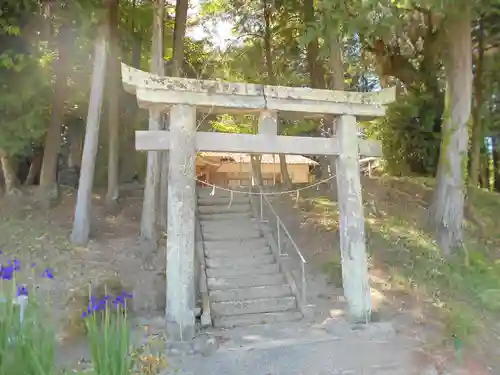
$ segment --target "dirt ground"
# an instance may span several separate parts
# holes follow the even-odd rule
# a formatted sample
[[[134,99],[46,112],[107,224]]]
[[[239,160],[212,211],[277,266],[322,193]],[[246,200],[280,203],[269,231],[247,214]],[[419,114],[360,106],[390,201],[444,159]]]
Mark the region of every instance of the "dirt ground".
[[[395,276],[400,261],[393,260],[395,252],[400,250],[397,240],[392,244],[380,240],[377,226],[369,223],[381,221],[387,216],[404,214],[405,219],[420,227],[431,195],[430,190],[393,180],[388,181],[380,178],[363,178],[363,197],[367,222],[366,227],[374,314],[374,320],[391,321],[399,333],[410,336],[420,342],[420,350],[415,353],[416,359],[424,367],[431,365],[441,371],[452,368],[461,368],[468,374],[499,374],[498,348],[499,336],[491,335],[483,340],[480,344],[470,343],[464,351],[462,364],[458,358],[453,340],[439,311],[428,296],[423,288],[412,287],[411,282],[401,276],[399,281]],[[270,197],[273,206],[305,257],[308,261],[309,287],[316,290],[323,283],[314,281],[326,276],[330,288],[317,293],[310,293],[311,303],[320,307],[330,306],[342,310],[344,304],[342,302],[340,255],[338,209],[336,205],[324,197],[330,193],[318,188],[312,188],[300,192],[299,196],[292,194]],[[335,310],[330,310],[330,314],[335,314]],[[297,259],[291,263],[298,264]],[[408,261],[402,258],[401,263]]]
[[[162,314],[156,307],[156,294],[154,286],[165,263],[164,252],[159,251],[151,262],[156,268],[144,265],[143,256],[144,250],[137,240],[141,210],[142,191],[134,187],[123,191],[122,210],[115,216],[109,216],[105,214],[103,199],[105,193],[94,195],[92,211],[92,238],[87,247],[76,247],[70,244],[68,238],[71,231],[76,191],[66,189],[62,195],[62,201],[56,208],[47,211],[39,208],[28,191],[24,196],[0,201],[0,244],[2,248],[1,263],[6,264],[8,260],[17,259],[21,262],[21,271],[16,274],[16,283],[25,283],[29,286],[36,286],[37,299],[48,302],[59,331],[60,347],[58,351],[59,365],[74,367],[79,361],[83,362],[81,366],[86,367],[82,358],[88,359],[88,351],[78,334],[65,326],[72,315],[82,313],[73,311],[68,301],[74,293],[87,287],[89,283],[97,284],[101,279],[118,276],[124,285],[131,286],[133,291],[133,315],[136,320],[146,321]],[[54,279],[41,278],[43,272],[48,266],[54,271]],[[4,281],[4,290],[8,290],[10,281]]]
[[[163,314],[156,307],[155,285],[165,264],[165,252],[160,250],[148,264],[157,268],[145,266],[142,246],[137,240],[143,192],[137,185],[123,189],[120,212],[115,216],[105,215],[103,191],[94,195],[92,211],[92,239],[86,248],[72,246],[69,241],[76,191],[65,190],[60,204],[52,210],[40,209],[28,191],[24,196],[0,201],[0,260],[3,265],[10,259],[19,259],[23,267],[16,281],[38,286],[39,297],[48,301],[59,324],[61,339],[64,335],[64,324],[72,313],[67,303],[69,297],[76,290],[110,275],[116,275],[127,285],[132,286],[134,295],[134,313],[137,321],[146,322]],[[335,314],[345,306],[340,288],[341,284],[337,207],[329,201],[319,199],[325,192],[310,189],[301,193],[298,200],[295,195],[272,198],[273,205],[307,259],[308,287],[314,289],[309,302],[319,307],[317,311],[329,312],[315,317],[318,322]],[[386,242],[380,242],[374,234],[375,228],[367,225],[368,248],[375,249],[370,256],[372,289],[377,319],[393,321],[399,331],[417,338],[423,344],[419,354],[421,362],[432,363],[437,368],[457,361],[451,338],[447,335],[446,328],[434,313],[435,309],[418,287],[408,291],[406,279],[400,282],[405,285],[398,288],[386,258],[394,255],[395,251],[385,251]],[[426,199],[423,189],[413,191],[368,179],[363,182],[367,221],[391,214],[391,210],[405,210],[408,218],[417,220],[425,209]],[[498,374],[500,367],[495,367],[492,358],[500,353],[472,351],[465,353],[465,366],[470,370],[468,374],[487,374],[487,364]],[[59,354],[62,364],[72,367],[83,357],[89,357],[85,347],[77,337],[62,340]],[[54,270],[54,280],[39,276],[47,266]],[[33,274],[31,264],[36,264]]]

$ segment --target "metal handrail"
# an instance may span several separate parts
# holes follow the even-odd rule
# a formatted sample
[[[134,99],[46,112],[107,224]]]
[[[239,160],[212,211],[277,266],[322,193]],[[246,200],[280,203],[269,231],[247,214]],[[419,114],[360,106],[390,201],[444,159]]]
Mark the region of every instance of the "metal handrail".
[[[199,217],[198,211],[196,208],[195,213],[195,263],[198,262],[197,266],[199,269],[199,276],[197,288],[201,299],[201,322],[202,326],[211,325],[211,317],[210,304],[208,292],[208,284],[207,280],[205,256],[203,246],[203,234]]]
[[[264,200],[272,212],[276,219],[278,252],[279,257],[283,255],[281,251],[281,237],[280,233],[282,229],[283,231],[290,241],[295,251],[299,257],[301,261],[301,295],[302,303],[305,307],[307,301],[306,286],[305,264],[308,264],[295,241],[293,239],[291,235],[269,200],[266,195],[265,195],[261,186],[257,184],[260,194],[260,219],[261,223],[264,219],[263,216],[263,212]]]

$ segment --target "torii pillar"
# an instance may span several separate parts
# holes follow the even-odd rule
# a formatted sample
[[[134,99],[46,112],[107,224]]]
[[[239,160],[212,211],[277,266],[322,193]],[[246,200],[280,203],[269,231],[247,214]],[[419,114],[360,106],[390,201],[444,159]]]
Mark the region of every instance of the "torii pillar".
[[[168,218],[167,265],[166,269],[167,281],[166,306],[166,316],[167,334],[174,340],[186,341],[191,339],[195,336],[194,291],[194,269],[195,239],[193,233],[195,233],[196,181],[195,177],[196,169],[196,106],[178,104],[172,106],[170,110],[170,136],[171,144],[182,145],[170,153],[169,162],[168,187]]]

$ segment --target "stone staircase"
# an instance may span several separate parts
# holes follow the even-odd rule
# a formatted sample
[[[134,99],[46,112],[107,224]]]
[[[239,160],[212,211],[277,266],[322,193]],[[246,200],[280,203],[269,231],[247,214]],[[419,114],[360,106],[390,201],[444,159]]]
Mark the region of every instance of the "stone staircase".
[[[298,308],[296,298],[263,232],[261,225],[253,216],[249,196],[235,193],[231,202],[229,193],[218,191],[214,196],[210,195],[211,189],[198,188],[198,217],[200,221],[205,259],[208,290],[211,312],[214,326],[221,328],[300,320],[302,315]]]

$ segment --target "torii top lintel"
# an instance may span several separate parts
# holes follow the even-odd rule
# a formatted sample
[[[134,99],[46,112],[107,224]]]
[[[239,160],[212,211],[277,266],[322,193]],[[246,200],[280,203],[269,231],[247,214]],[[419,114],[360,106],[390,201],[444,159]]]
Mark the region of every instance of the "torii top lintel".
[[[375,92],[366,93],[314,89],[299,87],[290,87],[193,79],[163,76],[159,76],[139,70],[122,63],[122,80],[125,90],[137,96],[138,105],[143,108],[167,106],[175,104],[190,104],[202,109],[209,108],[211,112],[253,112],[265,109],[282,112],[295,112],[307,114],[318,114],[353,115],[361,119],[385,116],[385,106],[395,100],[395,87]]]

